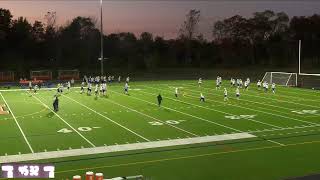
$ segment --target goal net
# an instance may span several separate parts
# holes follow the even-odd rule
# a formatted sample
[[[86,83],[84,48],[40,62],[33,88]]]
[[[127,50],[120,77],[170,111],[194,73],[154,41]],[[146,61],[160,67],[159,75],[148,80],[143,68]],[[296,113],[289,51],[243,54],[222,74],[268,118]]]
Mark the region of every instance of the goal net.
[[[297,86],[297,73],[279,72],[266,72],[262,80],[262,82],[267,82],[271,84],[274,83],[278,85],[287,86]]]
[[[70,79],[79,80],[80,78],[79,71],[77,70],[59,70],[58,73],[58,79],[61,80],[72,80]]]
[[[14,81],[14,72],[10,71],[5,71],[7,72],[0,72],[0,81],[3,82],[9,82]]]
[[[40,80],[52,80],[52,72],[49,70],[41,70],[37,71],[30,71],[30,76],[31,80],[35,80],[33,79]]]

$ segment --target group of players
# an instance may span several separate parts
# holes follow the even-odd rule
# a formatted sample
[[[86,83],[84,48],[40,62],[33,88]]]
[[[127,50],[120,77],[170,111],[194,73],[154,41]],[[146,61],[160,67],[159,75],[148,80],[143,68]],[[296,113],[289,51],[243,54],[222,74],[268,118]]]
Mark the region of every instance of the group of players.
[[[92,93],[92,88],[93,84],[95,86],[94,91],[96,97],[100,96],[99,95],[103,96],[107,96],[107,81],[110,85],[110,83],[114,82],[114,76],[108,76],[108,78],[105,76],[88,77],[84,76],[81,86],[80,92],[81,94],[84,93],[85,89],[85,86],[87,86],[87,95],[91,95]],[[129,85],[130,77],[127,77],[125,81],[124,89],[124,93],[127,94],[128,94],[129,89]],[[121,81],[121,76],[119,76],[118,79],[118,83],[122,82]]]

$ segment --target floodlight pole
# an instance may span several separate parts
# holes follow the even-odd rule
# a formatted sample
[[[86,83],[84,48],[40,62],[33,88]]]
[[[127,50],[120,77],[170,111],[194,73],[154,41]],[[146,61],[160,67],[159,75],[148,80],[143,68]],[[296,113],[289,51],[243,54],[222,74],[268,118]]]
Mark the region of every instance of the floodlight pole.
[[[101,44],[101,76],[105,75],[104,74],[103,62],[104,58],[103,49],[103,18],[102,9],[103,11],[102,6],[102,0],[100,0],[100,22],[101,20],[100,24],[100,28]]]
[[[300,76],[301,72],[301,40],[299,40],[299,73],[298,73]]]

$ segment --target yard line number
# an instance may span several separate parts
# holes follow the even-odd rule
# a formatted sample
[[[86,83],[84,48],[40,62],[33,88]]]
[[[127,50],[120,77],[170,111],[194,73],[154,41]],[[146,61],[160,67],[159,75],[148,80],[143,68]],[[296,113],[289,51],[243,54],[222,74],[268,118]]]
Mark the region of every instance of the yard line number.
[[[102,127],[78,127],[77,129],[82,132],[86,132],[91,131],[94,129],[100,128]],[[61,133],[71,133],[74,131],[67,128],[63,128],[59,130],[56,132]]]
[[[155,126],[161,126],[165,124],[175,125],[180,124],[180,123],[186,121],[184,120],[168,120],[163,122],[155,121],[150,121],[149,124]]]

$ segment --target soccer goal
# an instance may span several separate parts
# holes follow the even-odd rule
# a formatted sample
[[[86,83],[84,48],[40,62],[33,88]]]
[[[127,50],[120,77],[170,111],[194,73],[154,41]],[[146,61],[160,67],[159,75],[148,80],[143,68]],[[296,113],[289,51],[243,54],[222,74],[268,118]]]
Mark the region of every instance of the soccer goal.
[[[262,80],[262,82],[267,82],[271,84],[274,83],[281,86],[297,86],[298,82],[297,75],[297,73],[281,72],[266,72]]]
[[[8,71],[4,72],[0,72],[0,81],[3,82],[10,82],[14,81],[14,72],[12,71]]]
[[[78,80],[80,79],[79,70],[75,69],[76,70],[58,70],[58,79],[61,80],[72,80],[70,79]]]
[[[52,80],[52,71],[48,70],[41,70],[37,71],[30,71],[30,76],[31,80],[35,80],[33,79],[40,80]]]

